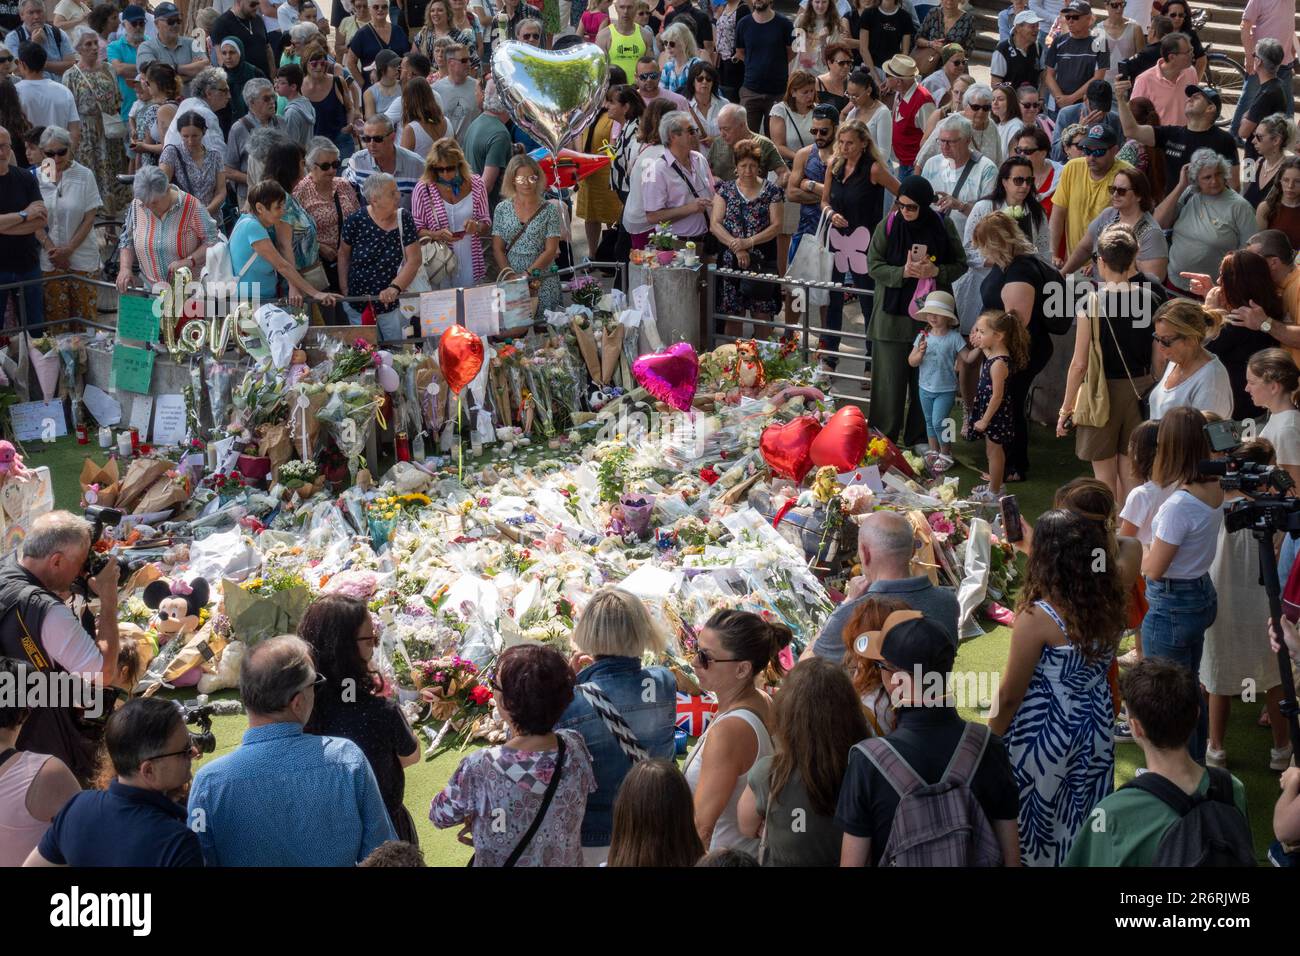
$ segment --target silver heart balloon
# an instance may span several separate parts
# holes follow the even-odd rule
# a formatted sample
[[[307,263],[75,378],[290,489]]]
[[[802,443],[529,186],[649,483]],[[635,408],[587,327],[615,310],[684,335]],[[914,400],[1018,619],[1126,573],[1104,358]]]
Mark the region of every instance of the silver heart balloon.
[[[557,52],[514,41],[497,44],[492,59],[492,68],[497,88],[512,119],[555,155],[592,121],[603,102],[608,82],[608,63],[604,52],[596,44],[587,43]]]

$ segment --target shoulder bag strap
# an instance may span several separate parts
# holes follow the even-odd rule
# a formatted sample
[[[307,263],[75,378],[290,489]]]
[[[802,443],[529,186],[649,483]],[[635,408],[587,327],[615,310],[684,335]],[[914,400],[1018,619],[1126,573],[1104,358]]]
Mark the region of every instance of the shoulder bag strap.
[[[968,160],[963,170],[952,193],[953,198],[959,198],[960,192],[968,178],[975,164],[974,157]]]
[[[343,213],[341,207],[341,202],[337,190],[332,188],[332,197],[337,216],[340,242],[341,240],[341,230],[343,225],[344,219]]]
[[[513,867],[531,842],[544,820],[562,777],[566,754],[566,745],[562,735],[557,732],[557,747],[556,766],[543,797],[541,805],[532,823],[502,866],[508,868]]]
[[[1116,351],[1119,357],[1127,378],[1138,402],[1141,403],[1142,397],[1138,389],[1128,368],[1127,364],[1123,351],[1113,327],[1108,319],[1104,319],[1105,323],[1111,334],[1112,339],[1116,347]],[[1103,321],[1100,317],[1095,321]]]
[[[523,236],[532,222],[548,205],[544,200],[536,212],[521,224],[521,228],[506,246],[505,251],[507,257],[512,248]]]
[[[699,194],[690,179],[677,163],[675,159],[670,159],[670,166],[683,181],[687,186],[693,197],[697,199],[701,198]]]
[[[649,759],[650,755],[640,744],[635,734],[609,697],[595,684],[587,683],[578,685],[577,689],[587,700],[608,731],[615,739],[623,753],[633,762]]]

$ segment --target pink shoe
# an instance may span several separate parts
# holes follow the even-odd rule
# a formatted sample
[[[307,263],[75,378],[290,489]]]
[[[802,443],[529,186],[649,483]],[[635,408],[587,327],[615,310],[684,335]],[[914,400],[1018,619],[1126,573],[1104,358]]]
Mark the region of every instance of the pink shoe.
[[[1012,626],[1015,619],[1015,614],[1009,609],[996,602],[991,602],[983,608],[986,616],[998,624],[1006,626]]]

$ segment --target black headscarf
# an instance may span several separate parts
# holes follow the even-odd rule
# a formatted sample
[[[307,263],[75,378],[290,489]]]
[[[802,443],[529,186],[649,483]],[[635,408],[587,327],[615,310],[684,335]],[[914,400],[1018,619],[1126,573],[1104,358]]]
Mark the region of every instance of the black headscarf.
[[[916,174],[905,178],[900,184],[899,195],[917,203],[920,208],[917,218],[910,223],[895,206],[886,217],[887,240],[886,260],[891,266],[905,266],[913,245],[924,244],[937,263],[951,262],[952,254],[944,219],[931,208],[935,200],[935,193],[929,181]],[[917,279],[907,278],[901,287],[885,287],[883,310],[888,314],[905,315],[916,290]]]

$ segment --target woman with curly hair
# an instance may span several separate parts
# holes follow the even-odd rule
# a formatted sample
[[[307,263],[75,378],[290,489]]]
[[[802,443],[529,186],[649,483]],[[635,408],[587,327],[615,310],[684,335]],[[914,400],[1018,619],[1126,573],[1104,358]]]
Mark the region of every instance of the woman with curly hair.
[[[844,833],[835,816],[850,751],[857,742],[871,735],[859,698],[842,667],[827,659],[812,657],[791,670],[775,700],[774,754],[756,760],[748,775],[748,785],[737,808],[740,828],[747,835],[761,838],[759,860],[763,866],[839,866]]]
[[[380,675],[370,666],[379,640],[366,605],[360,600],[340,594],[324,594],[311,604],[299,625],[297,634],[312,647],[317,673],[325,679],[325,684],[317,689],[314,706],[303,732],[324,737],[346,737],[363,750],[373,771],[390,818],[400,840],[419,845],[413,819],[404,806],[404,769],[420,761],[420,748],[395,701],[380,695],[384,687]]]
[[[1114,770],[1113,703],[1107,675],[1125,625],[1125,601],[1113,538],[1095,522],[1063,510],[1049,510],[1039,519],[1013,631],[1011,647],[989,728],[1003,737],[1020,793],[1019,827],[1022,863],[1028,866],[1055,866],[1063,863],[1075,836],[1097,804],[1112,791]]]
[[[884,736],[892,732],[896,725],[896,715],[892,707],[888,692],[884,688],[881,672],[874,661],[865,656],[865,638],[860,644],[859,639],[868,632],[881,629],[886,618],[894,611],[910,609],[901,599],[883,596],[871,596],[857,603],[844,627],[842,637],[845,648],[843,662],[848,671],[851,682],[860,699],[873,736]],[[846,600],[854,600],[851,594]]]

